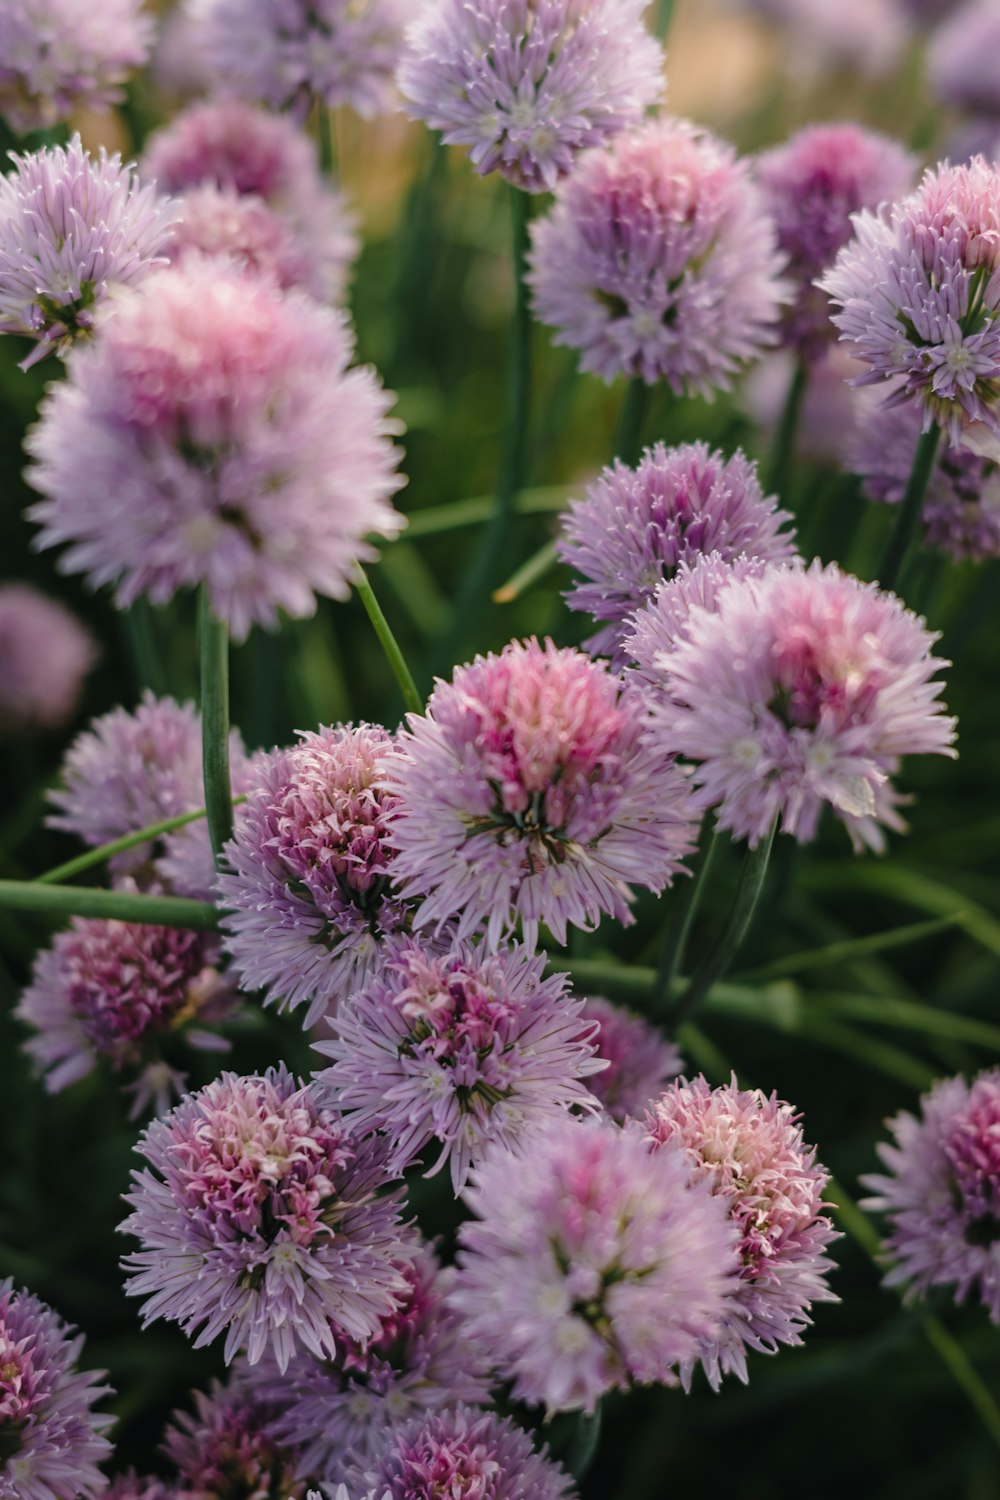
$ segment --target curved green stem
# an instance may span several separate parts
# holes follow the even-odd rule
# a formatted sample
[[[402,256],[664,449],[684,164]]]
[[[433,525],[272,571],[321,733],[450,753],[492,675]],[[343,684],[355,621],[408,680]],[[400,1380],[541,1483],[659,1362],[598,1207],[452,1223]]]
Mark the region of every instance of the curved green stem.
[[[934,467],[941,436],[941,428],[935,423],[920,438],[895,527],[884,555],[878,577],[879,585],[886,590],[895,589],[902,566],[918,525],[923,502]]]
[[[628,387],[621,410],[615,442],[615,456],[628,466],[633,467],[638,463],[643,422],[648,399],[649,387],[641,377],[634,377]]]
[[[88,850],[84,853],[49,870],[36,878],[36,884],[53,884],[66,881],[135,847],[177,830],[206,817],[206,809],[202,808],[166,819],[115,840]],[[242,805],[246,800],[246,794],[233,799],[233,806]]]
[[[142,597],[121,613],[122,626],[140,688],[148,688],[156,695],[161,697],[169,694],[169,684],[156,637],[152,607],[146,598]]]
[[[527,589],[546,575],[558,560],[557,542],[553,539],[547,542],[518,569],[505,584],[496,590],[493,595],[493,601],[498,604],[512,603]]]
[[[219,913],[211,903],[184,898],[145,895],[134,892],[16,881],[0,880],[0,908],[37,912],[47,916],[63,917],[72,915],[197,930],[215,930],[219,924]]]
[[[674,981],[682,965],[693,921],[703,896],[720,837],[717,828],[709,833],[706,825],[703,830],[703,839],[691,878],[685,881],[677,899],[666,941],[650,997],[651,1009],[654,1015],[663,1015],[668,1007]]]
[[[364,571],[359,565],[356,569],[354,586],[363,604],[401,691],[407,709],[418,714],[423,712],[424,702],[416,686],[405,659]]]
[[[796,365],[776,431],[768,468],[766,484],[768,491],[784,499],[787,487],[789,469],[803,401],[808,381],[808,368],[801,359]]]
[[[227,626],[213,617],[207,591],[203,588],[199,600],[199,620],[203,775],[206,812],[212,849],[218,864],[225,843],[232,836],[233,824],[229,756],[229,639]]]

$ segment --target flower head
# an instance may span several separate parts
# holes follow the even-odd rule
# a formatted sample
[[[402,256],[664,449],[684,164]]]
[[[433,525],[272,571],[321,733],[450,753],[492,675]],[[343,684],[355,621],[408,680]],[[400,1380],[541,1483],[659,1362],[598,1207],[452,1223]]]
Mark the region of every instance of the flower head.
[[[491,947],[521,918],[526,945],[534,947],[539,922],[546,922],[561,943],[568,924],[591,929],[604,911],[628,922],[631,881],[659,891],[680,868],[679,861],[691,848],[693,831],[686,782],[644,735],[641,704],[602,665],[575,651],[530,639],[456,669],[450,684],[439,680],[423,716],[411,715],[386,780],[398,800],[390,840],[397,851],[394,875],[405,897],[426,896],[414,926],[456,920],[460,939],[486,924]]]
[[[107,1489],[102,1491],[102,1500],[175,1500],[168,1487],[160,1479],[136,1474],[132,1469],[113,1479]]]
[[[391,945],[378,972],[335,1020],[336,1039],[316,1045],[335,1061],[318,1078],[332,1089],[339,1108],[352,1111],[355,1128],[381,1130],[389,1142],[389,1168],[400,1173],[433,1141],[442,1148],[433,1171],[449,1161],[455,1194],[463,1189],[471,1166],[494,1141],[512,1149],[527,1131],[575,1106],[593,1110],[595,1102],[581,1080],[601,1067],[591,1044],[593,1027],[581,1015],[582,1002],[567,996],[565,975],[544,976],[545,957],[514,948],[493,955],[463,944],[440,956],[412,939]]]
[[[886,1249],[891,1262],[885,1284],[908,1287],[910,1295],[924,1295],[934,1286],[953,1285],[959,1302],[976,1292],[994,1323],[1000,1323],[1000,1262],[996,1250],[1000,1237],[1000,1069],[980,1073],[971,1084],[959,1077],[939,1081],[922,1099],[919,1118],[904,1111],[888,1123],[896,1144],[880,1144],[877,1151],[888,1171],[861,1179],[874,1195],[862,1205],[887,1215],[890,1225]]]
[[[997,121],[1000,116],[1000,84],[993,61],[1000,46],[1000,14],[993,0],[967,0],[934,31],[928,43],[926,59],[927,78],[932,92],[943,105],[993,120],[994,133],[998,128]]]
[[[398,1264],[409,1254],[400,1234],[397,1195],[376,1196],[387,1179],[378,1149],[353,1137],[339,1115],[318,1103],[314,1090],[298,1085],[283,1066],[249,1078],[225,1073],[205,1088],[186,1097],[166,1118],[152,1122],[137,1147],[150,1164],[135,1175],[128,1201],[134,1210],[120,1228],[138,1238],[143,1248],[125,1258],[130,1295],[148,1296],[143,1311],[144,1326],[161,1317],[178,1322],[199,1348],[224,1332],[227,1363],[242,1349],[252,1365],[270,1348],[282,1371],[296,1349],[306,1349],[321,1359],[334,1357],[344,1342],[365,1342],[375,1335],[406,1289]]]
[[[735,582],[760,577],[768,566],[760,559],[742,556],[728,562],[718,553],[712,552],[696,557],[691,564],[681,561],[674,576],[661,582],[652,597],[631,619],[623,641],[623,653],[633,662],[629,674],[659,694],[664,682],[664,655],[689,635],[689,628],[698,611],[716,612],[723,591]]]
[[[276,1442],[268,1427],[275,1408],[243,1382],[226,1388],[214,1381],[209,1392],[194,1392],[194,1412],[175,1411],[165,1434],[164,1451],[176,1471],[178,1495],[209,1499],[245,1496],[252,1500],[303,1500],[308,1485],[300,1476],[299,1454],[294,1447]]]
[[[570,607],[608,623],[586,643],[591,652],[611,654],[615,666],[625,664],[622,640],[630,616],[651,598],[660,581],[673,575],[681,563],[691,563],[706,552],[719,552],[728,562],[743,554],[775,562],[795,555],[791,534],[781,529],[792,517],[762,492],[755,467],[739,450],[728,460],[701,442],[668,449],[661,444],[647,450],[634,470],[617,460],[588,489],[584,499],[570,504],[559,546],[560,557],[583,577],[566,597]]]
[[[586,1021],[598,1023],[599,1028],[593,1039],[596,1046],[596,1057],[608,1066],[588,1077],[588,1087],[610,1116],[619,1123],[639,1111],[662,1090],[668,1079],[681,1070],[681,1057],[675,1045],[663,1037],[661,1030],[639,1015],[602,997],[589,997],[584,1002],[580,1017]]]
[[[714,1389],[728,1372],[746,1381],[746,1348],[773,1353],[779,1344],[798,1345],[813,1302],[836,1300],[824,1277],[833,1264],[824,1252],[837,1235],[822,1208],[828,1173],[815,1162],[815,1149],[804,1144],[798,1118],[791,1106],[763,1093],[738,1089],[736,1082],[713,1089],[702,1078],[674,1083],[648,1110],[642,1123],[645,1136],[658,1148],[668,1144],[684,1151],[697,1180],[705,1181],[726,1208],[739,1233],[739,1280],[722,1328],[681,1371],[686,1386],[696,1363],[701,1362]]]
[[[292,227],[261,200],[206,184],[187,192],[180,200],[181,219],[170,247],[169,263],[181,266],[191,255],[215,257],[272,280],[281,289],[299,287],[318,300],[323,300],[327,288],[320,268],[314,262],[309,247],[298,239]]]
[[[61,728],[74,714],[82,691],[84,678],[95,663],[97,653],[94,641],[70,610],[26,584],[14,582],[0,585],[0,736],[20,731]]]
[[[39,547],[70,543],[62,567],[87,574],[94,586],[115,582],[119,607],[143,595],[161,604],[183,587],[205,586],[215,615],[242,641],[253,623],[274,626],[279,608],[298,618],[314,613],[317,592],[344,599],[355,562],[375,556],[366,534],[396,535],[403,522],[388,500],[400,484],[387,416],[389,401],[370,369],[346,369],[354,343],[344,317],[230,266],[194,260],[151,277],[145,295],[123,295],[92,344],[75,352],[67,382],[50,391],[27,444],[35,461],[29,478],[44,497],[31,512],[42,527]]]
[[[782,28],[783,56],[796,71],[811,73],[837,68],[878,76],[887,73],[896,65],[909,37],[909,29],[899,0],[775,0],[740,0],[744,7],[763,16]],[[904,4],[924,3],[928,0],[904,0]]]
[[[581,368],[610,381],[619,375],[666,381],[674,391],[706,394],[728,387],[733,374],[775,340],[775,329],[786,294],[774,230],[748,168],[725,143],[685,122],[663,118],[616,138],[608,148],[586,152],[571,176],[557,188],[553,210],[533,224],[529,277],[536,317],[555,329],[554,342],[579,349]]]
[[[662,48],[644,26],[648,0],[487,0],[472,7],[463,0],[432,0],[411,27],[398,78],[410,114],[443,133],[444,143],[467,145],[476,170],[482,175],[497,170],[514,185],[532,192],[551,191],[570,170],[582,149],[603,144],[619,132],[640,123],[644,109],[660,100],[664,91]]]
[[[110,1388],[98,1384],[102,1372],[75,1370],[84,1342],[54,1311],[26,1291],[14,1289],[12,1280],[0,1281],[0,1500],[63,1500],[68,1493],[90,1500],[104,1490],[107,1481],[97,1468],[113,1451],[103,1432],[112,1424],[112,1417],[94,1412],[93,1406]]]
[[[126,76],[145,62],[154,36],[154,21],[139,0],[103,0],[100,5],[81,5],[78,0],[0,0],[0,114],[19,133],[51,127],[79,109],[104,110],[121,99]]]

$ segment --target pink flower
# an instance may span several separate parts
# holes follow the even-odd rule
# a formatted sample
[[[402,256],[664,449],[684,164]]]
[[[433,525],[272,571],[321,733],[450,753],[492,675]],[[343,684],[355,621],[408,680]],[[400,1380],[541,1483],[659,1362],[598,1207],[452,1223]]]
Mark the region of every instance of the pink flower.
[[[63,606],[23,583],[0,584],[0,734],[61,728],[73,716],[82,693],[84,679],[95,663],[98,654],[93,639],[73,614]]]
[[[668,1079],[681,1070],[681,1057],[675,1045],[663,1037],[662,1032],[643,1017],[622,1006],[600,997],[589,997],[584,1001],[581,1015],[584,1020],[598,1023],[599,1028],[594,1037],[597,1058],[608,1065],[588,1077],[588,1088],[616,1122],[623,1123],[629,1115],[636,1114],[661,1091]]]

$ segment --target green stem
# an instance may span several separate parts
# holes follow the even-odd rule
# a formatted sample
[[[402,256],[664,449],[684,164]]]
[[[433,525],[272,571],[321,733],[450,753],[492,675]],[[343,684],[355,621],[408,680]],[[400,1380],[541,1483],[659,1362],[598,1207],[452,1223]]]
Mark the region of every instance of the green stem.
[[[407,709],[418,714],[423,712],[424,704],[399,646],[374,593],[364,570],[359,565],[355,572],[354,586],[363,604],[401,691]]]
[[[505,604],[513,602],[528,588],[545,576],[558,561],[557,541],[553,539],[547,542],[514,573],[506,583],[493,593],[493,602],[499,604]]]
[[[205,808],[201,808],[151,825],[118,839],[94,848],[36,877],[36,884],[54,884],[66,881],[124,852],[207,817]],[[246,794],[232,799],[234,807],[246,801]]]
[[[923,502],[934,467],[941,436],[941,428],[935,423],[920,438],[895,527],[882,560],[878,581],[883,590],[894,590],[905,558],[919,523]]]
[[[654,983],[650,1001],[653,1014],[662,1016],[668,1006],[675,978],[682,966],[693,921],[703,896],[720,837],[717,829],[709,833],[706,820],[703,830],[702,842],[691,878],[685,882],[679,893]]]
[[[161,697],[169,694],[169,684],[156,637],[152,607],[144,597],[136,600],[122,615],[122,623],[134,669],[140,688],[148,688],[157,696]]]
[[[615,456],[628,466],[633,467],[638,463],[640,452],[640,443],[649,390],[647,383],[640,377],[634,377],[629,384],[622,406],[615,442]]]
[[[659,36],[661,40],[666,40],[672,22],[675,5],[675,0],[659,0],[654,26],[655,33]]]
[[[229,756],[229,639],[227,626],[213,617],[207,591],[203,587],[199,601],[199,619],[203,772],[205,803],[212,849],[218,864],[225,843],[232,836],[233,824]]]
[[[769,492],[785,498],[788,481],[788,476],[802,405],[808,382],[808,369],[804,361],[799,360],[796,364],[776,431],[768,468],[767,487]]]
[[[494,500],[489,496],[476,496],[444,505],[427,507],[408,516],[405,541],[446,533],[454,530],[477,525],[489,520],[493,510]],[[564,509],[569,493],[564,486],[547,486],[523,490],[516,499],[514,507],[516,513],[525,515],[550,514]]]
[[[219,913],[212,903],[177,897],[153,896],[123,891],[16,881],[0,880],[0,908],[37,912],[47,916],[62,917],[73,915],[206,931],[215,930],[219,924]]]
[[[336,173],[337,163],[332,120],[330,108],[321,101],[316,104],[317,114],[317,131],[320,169],[323,176],[332,178]]]
[[[767,982],[806,970],[840,964],[922,940],[962,924],[964,914],[959,912],[954,915],[899,927],[861,937],[839,940],[821,947],[794,953],[747,971],[740,971],[735,977],[741,982]]]
[[[602,1428],[602,1413],[600,1403],[592,1415],[580,1412],[577,1418],[575,1430],[565,1457],[566,1466],[576,1480],[582,1481],[590,1469],[597,1452]]]

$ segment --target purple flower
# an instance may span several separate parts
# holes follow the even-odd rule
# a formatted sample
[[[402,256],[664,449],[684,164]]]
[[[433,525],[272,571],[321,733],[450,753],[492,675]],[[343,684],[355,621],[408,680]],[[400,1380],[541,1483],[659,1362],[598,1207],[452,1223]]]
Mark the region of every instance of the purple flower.
[[[24,363],[29,366],[53,351],[65,352],[76,335],[92,331],[95,311],[114,287],[137,285],[156,266],[165,263],[164,251],[177,215],[177,204],[157,196],[153,186],[141,187],[132,166],[124,166],[118,153],[109,158],[103,147],[96,161],[84,150],[79,135],[74,135],[68,147],[49,147],[21,156],[11,153],[15,170],[0,177],[0,332],[19,334],[37,341],[37,347]]]
[[[248,1078],[226,1073],[148,1127],[137,1148],[151,1164],[136,1174],[128,1201],[134,1210],[120,1228],[139,1239],[142,1248],[124,1259],[129,1295],[145,1296],[143,1327],[161,1317],[178,1322],[200,1348],[224,1332],[227,1363],[242,1349],[252,1365],[270,1348],[282,1372],[297,1349],[305,1349],[321,1359],[334,1357],[344,1342],[368,1342],[398,1303],[406,1285],[397,1264],[409,1253],[400,1235],[398,1194],[377,1196],[387,1177],[378,1148],[353,1138],[337,1113],[319,1104],[313,1090],[299,1085],[282,1066]]]
[[[967,0],[933,32],[928,44],[926,58],[927,77],[932,92],[941,103],[951,108],[992,119],[995,133],[1000,112],[1000,85],[994,60],[1000,47],[1000,13],[994,0]]]
[[[0,0],[0,113],[19,134],[52,126],[81,109],[105,111],[124,96],[121,86],[130,72],[144,64],[153,39],[154,22],[139,0],[101,0],[101,5],[81,5],[78,0]]]
[[[98,654],[92,637],[68,609],[26,584],[14,582],[0,585],[0,734],[61,728],[73,716],[82,693],[84,678],[94,665]]]
[[[113,1478],[108,1488],[102,1492],[102,1500],[175,1500],[167,1486],[159,1479],[137,1475],[133,1470]]]
[[[894,140],[850,122],[808,126],[781,146],[763,153],[757,160],[756,176],[768,208],[777,223],[779,247],[787,254],[796,292],[795,304],[785,314],[785,338],[803,357],[813,361],[835,337],[827,297],[814,286],[814,279],[832,265],[838,251],[853,237],[851,215],[861,209],[877,210],[881,204],[901,197],[911,189],[916,170],[916,160]]]
[[[308,245],[298,239],[292,227],[259,199],[207,184],[187,192],[180,200],[181,219],[171,242],[169,260],[173,266],[183,265],[192,255],[218,258],[250,272],[270,278],[282,290],[297,286],[319,301],[325,299],[326,283],[322,268],[315,263]]]
[[[544,978],[546,958],[516,947],[493,955],[463,944],[440,956],[412,939],[390,945],[379,971],[334,1020],[335,1039],[316,1046],[335,1061],[319,1075],[339,1107],[352,1113],[353,1127],[383,1132],[388,1139],[390,1171],[401,1174],[431,1141],[442,1147],[430,1175],[449,1161],[455,1195],[463,1190],[471,1167],[494,1142],[511,1150],[527,1132],[574,1106],[593,1110],[597,1104],[581,1080],[602,1067],[592,1048],[593,1025],[581,1017],[582,1003],[566,994],[567,980],[561,973]]]
[[[659,892],[681,868],[679,861],[693,846],[693,822],[686,782],[644,733],[641,704],[600,664],[575,651],[530,639],[456,669],[450,684],[439,680],[424,716],[410,715],[385,783],[398,798],[389,840],[398,851],[393,874],[405,898],[426,896],[413,925],[457,921],[457,936],[464,939],[485,923],[491,947],[521,919],[526,946],[534,947],[540,922],[546,923],[561,944],[568,924],[590,930],[605,912],[629,922],[630,881]]]
[[[742,557],[728,563],[716,552],[697,557],[690,565],[681,561],[673,578],[661,581],[649,602],[633,616],[630,622],[631,630],[624,636],[623,651],[634,663],[629,675],[649,688],[659,697],[664,683],[666,654],[681,641],[689,637],[689,627],[699,611],[716,612],[723,591],[735,582],[760,577],[768,565],[761,560]]]
[[[663,118],[615,139],[609,148],[586,152],[571,176],[557,188],[553,209],[533,225],[528,277],[536,316],[555,329],[554,342],[580,350],[580,367],[610,381],[623,374],[650,382],[666,380],[674,392],[712,393],[729,386],[733,374],[773,342],[787,287],[778,274],[784,261],[776,249],[775,230],[748,169],[727,144],[685,122]]]
[[[980,1073],[971,1084],[959,1077],[939,1081],[922,1099],[919,1118],[904,1111],[888,1123],[896,1144],[880,1144],[877,1149],[888,1173],[865,1176],[860,1181],[875,1194],[861,1205],[886,1214],[890,1228],[885,1248],[892,1264],[885,1279],[887,1285],[908,1287],[908,1297],[923,1296],[934,1286],[954,1285],[956,1300],[962,1301],[975,1291],[995,1324],[1000,1322],[1000,1261],[996,1252],[1000,1234],[1000,1068]]]
[[[701,1363],[714,1390],[726,1373],[747,1382],[746,1348],[774,1354],[779,1344],[800,1345],[813,1302],[837,1300],[824,1279],[834,1263],[824,1253],[837,1234],[823,1211],[827,1171],[815,1163],[815,1149],[804,1146],[799,1119],[790,1106],[757,1090],[739,1090],[734,1079],[729,1085],[713,1089],[702,1077],[674,1083],[648,1110],[642,1123],[644,1135],[657,1146],[679,1147],[685,1154],[697,1180],[705,1182],[726,1208],[739,1233],[739,1279],[721,1330],[682,1369],[682,1381],[688,1389],[695,1364]]]
[[[214,1381],[209,1393],[194,1392],[194,1412],[175,1411],[165,1434],[164,1451],[177,1472],[176,1487],[178,1496],[199,1500],[226,1500],[244,1496],[251,1500],[303,1500],[308,1482],[300,1477],[299,1451],[274,1439],[269,1428],[275,1407],[242,1383],[228,1388]]]
[[[836,342],[825,346],[821,354],[811,361],[793,438],[793,456],[798,459],[842,466],[855,419],[856,395],[849,382],[856,376],[864,374],[864,367],[850,355],[845,345]],[[767,356],[754,367],[743,384],[740,403],[760,432],[760,441],[765,445],[775,440],[796,368],[797,359],[789,349],[781,349]]]
[[[37,546],[71,545],[60,561],[64,571],[85,572],[94,586],[116,583],[116,604],[125,607],[143,595],[163,604],[182,587],[206,586],[213,611],[241,641],[255,622],[273,628],[280,608],[295,618],[314,613],[317,593],[345,599],[355,563],[375,557],[367,535],[395,536],[404,522],[389,500],[401,484],[387,413],[391,401],[369,369],[347,369],[354,341],[344,316],[211,259],[155,273],[143,294],[123,294],[94,342],[74,352],[67,382],[50,390],[26,445],[35,461],[28,478],[44,497],[30,512],[42,528]]]
[[[94,1405],[110,1388],[97,1384],[103,1372],[75,1370],[84,1342],[53,1310],[25,1290],[14,1290],[13,1281],[0,1281],[0,1500],[64,1500],[68,1494],[89,1499],[103,1492],[107,1482],[97,1467],[113,1450],[103,1434],[114,1418],[92,1411]]]
[[[728,460],[702,442],[666,449],[662,443],[646,450],[636,470],[617,460],[588,488],[584,500],[572,502],[565,517],[558,551],[563,561],[584,576],[566,596],[569,606],[608,623],[586,643],[590,652],[611,655],[613,665],[620,667],[628,660],[621,646],[629,617],[651,598],[660,580],[672,576],[682,562],[691,563],[704,553],[719,552],[728,562],[743,554],[775,562],[794,556],[792,536],[780,529],[792,517],[762,492],[755,467],[739,450]]]
[[[659,102],[664,92],[664,50],[644,26],[649,0],[481,0],[474,6],[463,0],[430,0],[410,29],[398,80],[410,114],[443,133],[443,142],[470,146],[471,161],[482,176],[497,169],[512,184],[531,192],[551,191],[572,168],[581,149],[602,145],[619,132],[639,124],[646,108]]]
[[[855,217],[855,237],[818,283],[839,308],[830,314],[854,353],[870,368],[858,384],[892,383],[887,405],[914,399],[921,405],[924,431],[937,421],[945,430],[952,444],[957,446],[968,423],[983,423],[1000,453],[1000,388],[996,379],[1000,357],[1000,169],[976,157],[967,165],[953,167],[946,163],[926,173],[920,188],[881,217],[864,211]]]
[[[600,1028],[595,1035],[596,1057],[608,1065],[588,1078],[588,1087],[610,1116],[621,1125],[629,1115],[637,1113],[662,1090],[668,1079],[679,1072],[682,1066],[680,1054],[673,1043],[665,1039],[659,1029],[641,1016],[602,997],[594,996],[584,1000],[581,1016],[587,1022],[597,1022]]]
[[[605,1392],[637,1383],[677,1383],[676,1366],[688,1364],[717,1332],[732,1297],[737,1266],[735,1228],[706,1183],[693,1180],[684,1153],[678,1149],[653,1152],[645,1140],[609,1122],[580,1122],[568,1117],[550,1122],[517,1157],[496,1149],[476,1169],[465,1199],[479,1219],[460,1226],[459,1272],[452,1303],[466,1316],[469,1334],[489,1350],[499,1373],[513,1381],[514,1398],[545,1405],[549,1412],[578,1408],[592,1413]]]
[[[941,662],[930,654],[936,637],[894,596],[817,562],[808,569],[775,566],[723,588],[714,609],[694,608],[684,634],[652,661],[661,676],[661,689],[652,696],[651,721],[663,744],[693,764],[693,779],[701,805],[718,807],[717,824],[756,845],[780,814],[782,829],[804,843],[813,838],[823,804],[830,804],[847,827],[855,848],[884,846],[880,825],[903,828],[897,809],[901,799],[890,780],[904,754],[953,754],[954,720],[945,715],[938,700],[942,684],[932,679]]]
[[[909,27],[898,0],[806,0],[739,0],[744,8],[764,16],[782,28],[783,55],[796,71],[808,73],[838,68],[855,72],[860,70],[871,76],[883,75],[895,67],[909,39]],[[904,0],[911,6],[915,0]]]
[[[227,867],[218,880],[226,945],[244,988],[265,989],[265,1000],[291,1010],[306,1002],[305,1026],[310,1026],[352,989],[365,983],[380,962],[381,941],[406,926],[410,908],[391,891],[392,852],[387,843],[389,817],[398,800],[381,788],[394,738],[378,726],[331,727],[301,734],[297,746],[261,757],[235,837],[226,848]]]

